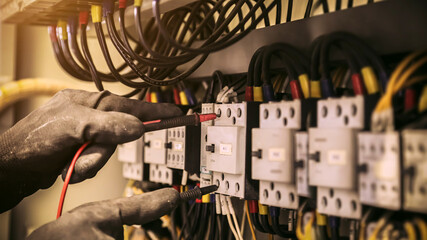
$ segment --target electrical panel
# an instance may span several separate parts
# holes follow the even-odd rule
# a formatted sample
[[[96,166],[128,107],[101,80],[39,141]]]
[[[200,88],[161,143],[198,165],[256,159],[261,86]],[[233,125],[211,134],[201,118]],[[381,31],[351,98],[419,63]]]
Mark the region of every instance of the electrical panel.
[[[427,198],[427,130],[404,130],[402,133],[402,139],[403,143],[402,148],[403,153],[404,195],[404,209],[412,211],[427,213],[427,204],[426,206]]]
[[[251,102],[244,102],[236,104],[215,104],[214,111],[217,115],[217,119],[214,120],[214,126],[207,126],[207,142],[205,147],[207,162],[207,170],[213,172],[213,183],[219,186],[217,193],[248,199],[257,199],[258,191],[257,183],[251,177],[251,129],[258,126],[259,104]]]
[[[148,176],[147,174],[148,166],[144,166],[143,159],[143,136],[141,138],[132,142],[127,143],[118,145],[117,151],[118,153],[118,160],[123,163],[122,173],[123,177],[134,180],[141,181],[145,180]]]
[[[190,174],[198,174],[200,169],[200,126],[184,126],[182,127],[171,128],[167,130],[167,141],[165,144],[167,151],[167,167],[175,169],[185,170]]]
[[[400,137],[398,132],[372,133],[363,132],[358,134],[358,157],[359,191],[360,199],[363,204],[385,208],[398,211],[401,207],[401,186]]]
[[[208,170],[207,169],[207,152],[205,151],[206,147],[207,139],[207,130],[208,126],[213,126],[214,120],[203,122],[201,124],[201,132],[200,137],[201,135],[200,143],[201,147],[199,148],[201,149],[200,154],[200,186],[203,187],[212,185],[212,172]],[[203,103],[202,106],[202,112],[200,113],[205,114],[214,113],[214,104],[212,103]]]

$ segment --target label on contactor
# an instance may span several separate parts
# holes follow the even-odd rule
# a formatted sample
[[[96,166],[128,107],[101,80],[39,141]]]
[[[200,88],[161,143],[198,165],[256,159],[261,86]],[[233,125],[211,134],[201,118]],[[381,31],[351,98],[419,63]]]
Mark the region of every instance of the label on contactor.
[[[232,145],[230,144],[220,144],[219,148],[221,156],[222,155],[232,155]]]
[[[335,165],[345,165],[347,161],[346,160],[346,152],[342,150],[331,150],[330,152],[329,150],[327,154],[328,164]]]
[[[158,149],[162,148],[162,141],[160,140],[153,140],[153,142],[152,147]]]
[[[173,142],[173,150],[177,151],[181,151],[183,150],[183,146],[182,142]]]
[[[285,149],[281,148],[270,148],[268,152],[268,156],[270,161],[278,161],[282,162],[285,161]]]

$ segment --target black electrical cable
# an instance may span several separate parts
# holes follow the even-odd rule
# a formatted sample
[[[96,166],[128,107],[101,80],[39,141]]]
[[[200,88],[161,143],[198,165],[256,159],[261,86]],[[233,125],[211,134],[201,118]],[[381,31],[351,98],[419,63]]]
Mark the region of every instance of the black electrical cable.
[[[340,0],[336,0],[335,11],[337,11],[341,10],[342,1]]]
[[[85,81],[92,81],[90,73],[88,72],[84,69],[80,67],[74,59],[69,48],[68,41],[63,39],[59,42],[61,43],[62,51],[64,55],[66,61],[69,66],[76,72],[79,77],[80,75],[79,79]]]
[[[119,81],[129,87],[138,88],[144,88],[150,86],[146,83],[137,83],[130,80],[126,78],[122,77],[115,67],[111,59],[102,28],[102,26],[100,22],[95,22],[97,23],[94,23],[95,28],[97,37],[104,57],[106,61],[108,67],[111,72],[116,79],[118,81]]]
[[[261,224],[259,218],[259,214],[257,213],[251,213],[250,216],[253,224],[258,231],[265,233],[267,233],[267,232]]]
[[[195,214],[191,216],[192,220],[190,227],[190,231],[189,236],[195,236],[195,234],[198,229],[200,225],[202,207],[201,203],[195,203],[196,205],[195,210]]]
[[[310,17],[313,4],[313,0],[308,0],[308,1],[305,12],[304,17],[304,18],[308,18]]]
[[[194,204],[192,204],[185,217],[184,218],[184,222],[182,226],[181,231],[178,237],[178,240],[180,240],[183,236],[183,235],[185,232],[186,226],[188,226],[189,220],[190,217],[195,208],[196,204],[195,202]]]
[[[207,232],[206,231],[207,226],[209,223],[209,208],[207,203],[201,203],[201,214],[199,224],[199,228],[198,226],[197,232],[195,236],[196,239],[205,239],[206,237]]]
[[[353,6],[353,0],[348,0],[347,7],[348,8],[352,8]]]
[[[135,73],[143,80],[149,84],[153,85],[160,86],[172,85],[180,81],[185,79],[195,71],[206,59],[208,55],[202,55],[196,63],[187,70],[177,76],[167,80],[160,80],[151,78],[147,76],[142,72],[139,69],[133,62],[133,59],[131,58],[123,52],[122,51],[118,51],[119,53],[122,57],[128,64]],[[110,22],[107,26],[113,42],[116,41],[116,45],[118,40],[111,34],[114,23]],[[107,15],[107,23],[109,22],[108,21],[113,21],[112,16],[113,15],[109,14]],[[134,81],[134,84],[147,84],[145,83],[135,83]]]
[[[264,229],[269,233],[273,234],[275,233],[269,222],[268,217],[268,215],[261,215],[260,213],[260,222],[263,228]]]
[[[329,8],[328,1],[326,0],[319,0],[321,3],[323,10],[324,13],[329,13]]]
[[[281,24],[281,20],[282,16],[281,17],[282,7],[282,1],[277,1],[276,6],[276,23],[274,24],[278,25]],[[289,5],[288,3],[288,7],[289,9]],[[288,12],[289,14],[289,10],[288,8]]]
[[[210,203],[211,207],[210,216],[210,226],[208,236],[209,236],[208,240],[214,240],[216,237],[217,233],[216,228],[217,228],[216,215],[215,203]]]
[[[90,54],[87,42],[86,34],[86,30],[87,24],[83,24],[80,26],[81,32],[81,44],[83,53],[88,64],[92,79],[95,84],[95,85],[99,91],[103,91],[104,89],[102,82],[99,77],[98,72]]]
[[[293,2],[293,0],[288,0],[288,4],[287,15],[286,22],[290,22],[292,18]],[[277,1],[280,2],[282,1]]]
[[[217,51],[222,49],[235,42],[233,41],[229,41],[222,44],[209,45],[213,38],[218,38],[222,33],[225,27],[229,26],[228,25],[237,13],[238,9],[235,9],[238,7],[240,8],[244,2],[240,0],[236,5],[236,8],[232,10],[229,16],[216,30],[212,35],[210,39],[205,42],[201,47],[196,49],[183,46],[174,41],[161,23],[160,14],[159,4],[159,0],[154,0],[155,4],[153,4],[153,12],[160,31],[165,38],[170,44],[179,49],[191,52],[202,53]],[[222,43],[230,38],[239,30],[242,25],[244,25],[251,16],[263,3],[263,0],[258,0],[254,6],[241,22],[228,34],[221,39]],[[261,17],[265,17],[268,12],[275,6],[274,2],[257,18]],[[245,36],[247,31],[246,31],[236,36],[238,39],[242,39],[241,35]],[[254,26],[253,22],[249,30]],[[256,21],[256,26],[259,21]]]
[[[80,79],[80,75],[78,73],[74,72],[72,68],[70,67],[65,59],[64,55],[59,44],[59,42],[56,33],[56,26],[49,26],[48,28],[51,41],[54,52],[55,58],[56,58],[58,62],[65,71],[72,76],[78,79]]]

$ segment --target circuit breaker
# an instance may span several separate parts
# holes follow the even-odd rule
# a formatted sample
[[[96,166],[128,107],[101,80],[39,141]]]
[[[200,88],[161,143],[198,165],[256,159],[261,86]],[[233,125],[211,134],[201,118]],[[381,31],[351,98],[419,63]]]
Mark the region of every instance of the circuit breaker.
[[[149,132],[145,133],[144,140],[144,161],[145,163],[154,164],[161,164],[166,165],[166,148],[165,144],[167,143],[167,130],[165,129],[161,130]]]
[[[201,135],[200,143],[201,147],[199,148],[201,149],[200,154],[200,186],[203,187],[212,185],[212,172],[207,169],[207,152],[205,151],[206,147],[207,139],[207,130],[208,126],[213,126],[214,122],[214,120],[203,122],[201,124],[201,132],[200,137]],[[202,114],[205,114],[214,113],[214,104],[212,103],[203,103],[202,106]]]
[[[123,163],[123,167],[122,172],[124,178],[140,181],[146,180],[147,176],[148,166],[144,166],[143,157],[143,136],[140,139],[130,142],[123,144],[118,145],[118,160]]]
[[[207,126],[207,142],[204,151],[206,151],[207,171],[213,171],[213,183],[218,185],[217,193],[248,199],[258,199],[258,189],[257,182],[252,180],[251,171],[251,129],[258,126],[259,108],[259,104],[252,102],[245,102],[233,104],[215,104],[214,111],[217,115],[217,119],[214,120],[214,126]]]
[[[404,130],[402,133],[402,139],[403,143],[402,148],[403,153],[404,193],[404,209],[412,211],[427,213],[427,140],[427,130]]]
[[[358,134],[358,153],[359,194],[362,203],[365,204],[395,210],[401,209],[401,190],[400,145],[400,137],[398,132],[374,133],[363,132]]]
[[[309,129],[309,185],[313,186],[317,186],[317,204],[319,213],[342,217],[359,219],[361,216],[361,203],[359,197],[357,178],[357,133],[367,127],[370,119],[370,115],[375,105],[377,96],[356,96],[354,97],[345,97],[337,99],[330,98],[325,100],[318,101],[317,110],[317,128],[313,128]]]
[[[260,203],[267,205],[293,209],[298,208],[298,196],[296,191],[294,167],[295,156],[294,147],[295,129],[300,129],[301,119],[301,101],[293,101],[274,103],[273,102],[260,105],[260,128],[256,128],[252,130],[252,177],[260,182],[260,189],[259,193]]]
[[[167,141],[165,145],[167,157],[167,167],[175,169],[184,170],[191,174],[199,174],[200,166],[200,126],[183,126],[181,127],[172,128],[167,130]]]

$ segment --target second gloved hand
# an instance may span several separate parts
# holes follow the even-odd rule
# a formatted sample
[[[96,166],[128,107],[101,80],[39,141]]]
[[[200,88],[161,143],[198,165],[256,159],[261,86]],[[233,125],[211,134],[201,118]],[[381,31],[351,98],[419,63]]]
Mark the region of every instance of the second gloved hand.
[[[54,183],[59,174],[63,173],[63,178],[73,156],[79,147],[87,141],[91,141],[91,145],[85,150],[77,162],[70,183],[76,183],[95,176],[114,152],[117,145],[138,139],[144,132],[142,121],[174,117],[182,114],[179,108],[171,104],[152,104],[117,96],[106,91],[94,93],[78,90],[63,90],[55,95],[48,103],[31,113],[6,132],[0,136],[0,195],[5,196],[0,199],[0,213],[11,208],[24,198],[40,189],[48,188]]]
[[[60,218],[37,229],[27,238],[30,240],[39,240],[59,239],[63,240],[74,239],[123,239],[123,225],[145,224],[159,218],[164,215],[170,212],[176,207],[180,200],[180,196],[178,192],[172,188],[167,188],[131,197],[90,203],[82,205],[64,214]]]

